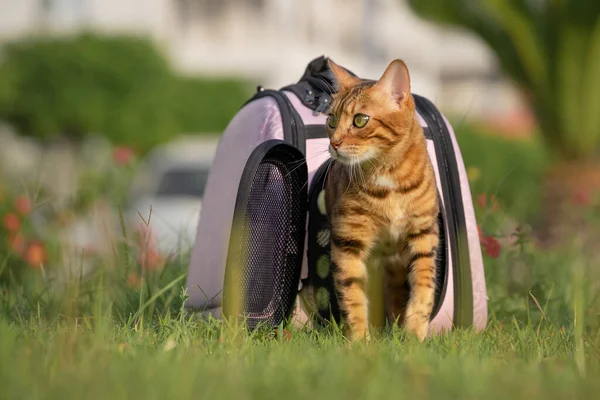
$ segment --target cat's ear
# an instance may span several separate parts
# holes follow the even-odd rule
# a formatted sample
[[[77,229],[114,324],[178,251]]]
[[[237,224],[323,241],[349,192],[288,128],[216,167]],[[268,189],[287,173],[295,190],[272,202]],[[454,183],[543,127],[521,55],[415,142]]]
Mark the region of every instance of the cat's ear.
[[[401,59],[396,59],[390,63],[384,73],[375,86],[387,95],[393,98],[398,103],[403,102],[408,96],[410,92],[410,75],[406,64]]]
[[[358,77],[354,76],[334,62],[330,59],[328,59],[329,68],[333,76],[333,79],[336,90],[339,91],[348,89],[360,83],[361,81]]]

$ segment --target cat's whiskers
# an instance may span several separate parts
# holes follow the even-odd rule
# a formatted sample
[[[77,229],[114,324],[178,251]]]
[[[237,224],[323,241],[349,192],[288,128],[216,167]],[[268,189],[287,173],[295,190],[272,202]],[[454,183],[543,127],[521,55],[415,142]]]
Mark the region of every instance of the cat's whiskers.
[[[367,162],[369,162],[370,165],[375,169],[377,167],[375,163],[374,163],[372,159],[368,159]]]
[[[355,165],[351,164],[348,166],[349,176],[349,180],[347,188],[342,196],[345,196],[349,189],[352,184],[353,178],[353,172],[354,166]]]
[[[360,160],[358,156],[354,156],[357,158],[355,158],[358,170],[361,178],[362,184],[363,186],[366,182],[366,180],[364,172],[361,165]]]
[[[303,191],[302,190],[308,185],[308,181],[307,179],[301,188],[300,187],[299,193]]]
[[[323,150],[323,151],[315,153],[315,154],[308,158],[300,160],[290,163],[290,164],[294,166],[284,177],[286,178],[292,173],[302,166],[308,161],[316,157],[326,153],[329,150]]]

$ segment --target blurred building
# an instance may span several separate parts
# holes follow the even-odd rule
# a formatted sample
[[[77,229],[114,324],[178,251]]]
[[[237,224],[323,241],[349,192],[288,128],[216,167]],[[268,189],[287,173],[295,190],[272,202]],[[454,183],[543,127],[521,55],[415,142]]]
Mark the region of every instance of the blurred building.
[[[307,62],[323,53],[363,77],[377,78],[393,58],[404,58],[408,63],[413,80],[413,91],[431,98],[447,113],[469,118],[506,119],[523,109],[512,87],[499,73],[496,61],[487,48],[472,35],[424,22],[414,15],[403,0],[78,0],[0,0],[0,42],[35,34],[70,34],[83,30],[111,33],[140,33],[152,36],[168,52],[175,67],[183,72],[222,75],[243,75],[264,86],[279,87],[299,78]]]

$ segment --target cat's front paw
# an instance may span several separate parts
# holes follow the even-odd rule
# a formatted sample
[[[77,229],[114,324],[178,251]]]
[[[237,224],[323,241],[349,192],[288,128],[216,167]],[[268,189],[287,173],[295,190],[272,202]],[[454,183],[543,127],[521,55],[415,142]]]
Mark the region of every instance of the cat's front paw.
[[[368,329],[354,329],[346,328],[344,332],[344,336],[351,342],[355,342],[364,341],[367,343],[371,342],[370,341],[370,333]]]
[[[416,316],[407,316],[405,320],[404,326],[405,330],[411,334],[415,335],[419,339],[422,343],[426,337],[428,333],[429,325],[429,319],[425,319],[419,316]]]

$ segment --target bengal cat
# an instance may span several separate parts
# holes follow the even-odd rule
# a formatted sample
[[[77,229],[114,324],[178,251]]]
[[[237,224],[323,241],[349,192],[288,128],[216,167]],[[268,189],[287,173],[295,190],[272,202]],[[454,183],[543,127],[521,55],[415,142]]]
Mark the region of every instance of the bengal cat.
[[[424,133],[416,117],[414,100],[410,90],[410,74],[403,60],[393,60],[378,81],[363,81],[329,60],[329,64],[337,86],[327,124],[330,154],[334,160],[326,182],[326,205],[331,224],[331,258],[335,282],[345,323],[345,334],[350,340],[369,339],[366,285],[368,274],[366,266],[368,257],[376,257],[376,262],[384,268],[386,308],[390,320],[401,324],[421,341],[426,337],[434,301],[436,274],[435,260],[438,243],[438,230],[437,219],[439,207],[434,171],[428,156]]]

